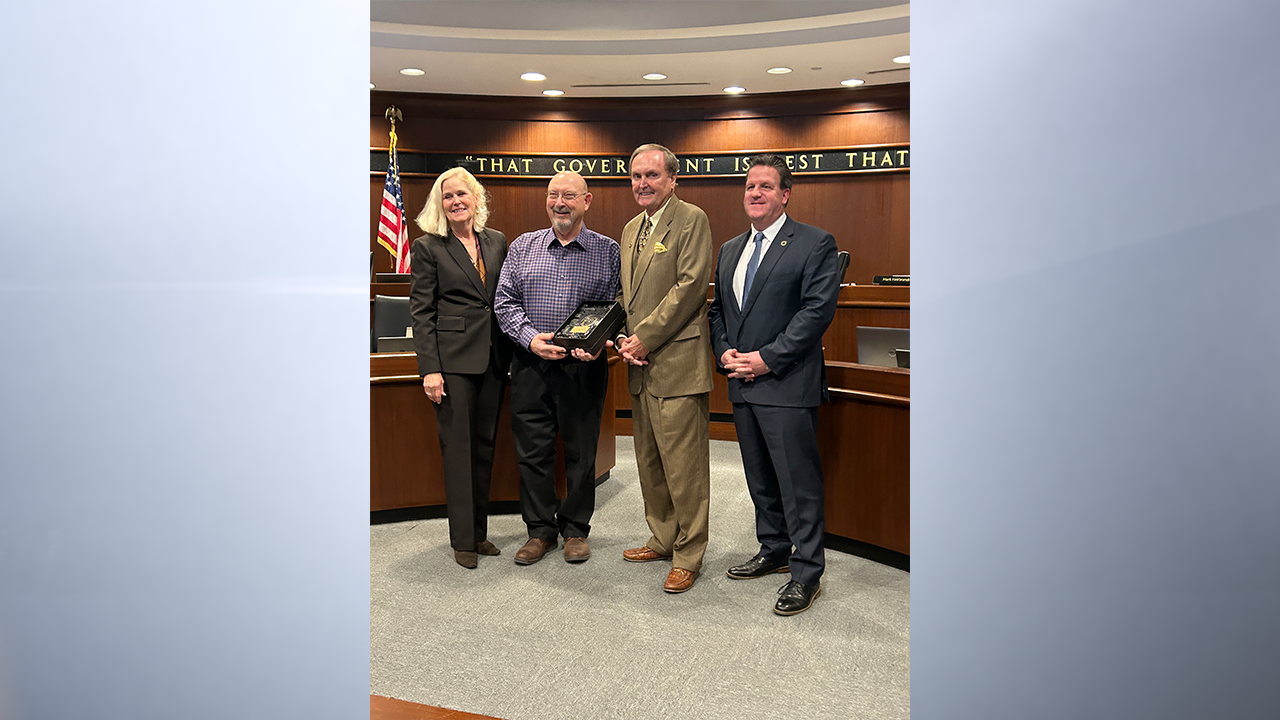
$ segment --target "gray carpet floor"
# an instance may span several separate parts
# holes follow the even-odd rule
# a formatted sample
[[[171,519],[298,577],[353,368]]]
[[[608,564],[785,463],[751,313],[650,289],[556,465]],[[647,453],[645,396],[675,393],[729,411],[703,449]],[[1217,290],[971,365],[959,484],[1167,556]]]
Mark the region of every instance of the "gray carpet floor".
[[[673,595],[661,590],[670,563],[627,563],[620,553],[648,539],[630,436],[617,438],[618,461],[609,480],[599,486],[590,536],[592,556],[585,564],[568,565],[557,551],[532,566],[515,566],[512,557],[528,536],[519,515],[491,516],[489,537],[503,552],[499,557],[480,557],[478,570],[466,570],[453,562],[445,519],[371,525],[371,694],[514,720],[699,718],[735,720],[782,717],[892,719],[909,717],[909,573],[829,549],[822,593],[808,612],[785,618],[771,612],[776,593],[790,575],[750,580],[729,580],[724,571],[755,554],[754,519],[736,443],[712,441],[711,539],[701,576],[689,592]]]

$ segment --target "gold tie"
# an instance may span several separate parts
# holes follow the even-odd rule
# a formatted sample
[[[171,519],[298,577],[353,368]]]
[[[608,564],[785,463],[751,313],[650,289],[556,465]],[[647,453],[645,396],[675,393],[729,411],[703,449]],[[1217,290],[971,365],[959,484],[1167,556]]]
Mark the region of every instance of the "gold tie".
[[[646,216],[643,221],[638,237],[636,255],[643,251],[645,243],[650,235],[651,227],[650,218]]]

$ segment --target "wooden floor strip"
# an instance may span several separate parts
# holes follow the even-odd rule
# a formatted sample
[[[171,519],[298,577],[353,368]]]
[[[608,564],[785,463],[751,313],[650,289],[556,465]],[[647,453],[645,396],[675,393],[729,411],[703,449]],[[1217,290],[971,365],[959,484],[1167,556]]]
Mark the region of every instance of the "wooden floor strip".
[[[497,718],[444,708],[436,707],[370,694],[370,720],[502,720]]]

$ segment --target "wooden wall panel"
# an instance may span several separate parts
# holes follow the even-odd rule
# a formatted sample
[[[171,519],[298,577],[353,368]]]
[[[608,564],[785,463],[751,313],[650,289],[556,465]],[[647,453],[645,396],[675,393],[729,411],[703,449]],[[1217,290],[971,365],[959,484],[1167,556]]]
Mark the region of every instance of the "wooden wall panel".
[[[909,86],[903,85],[766,95],[653,99],[598,99],[494,98],[373,92],[371,96],[370,147],[386,148],[389,124],[382,115],[387,105],[396,104],[406,117],[396,125],[401,150],[472,153],[626,154],[643,142],[661,142],[677,153],[787,151],[909,142]],[[909,172],[798,177],[788,212],[795,218],[833,232],[841,249],[852,253],[848,281],[867,285],[875,274],[909,274]],[[490,225],[511,237],[549,226],[543,196],[547,179],[481,178],[493,198]],[[689,178],[679,181],[678,195],[708,212],[716,248],[748,227],[742,207],[742,178]],[[639,212],[626,178],[592,180],[593,205],[587,216],[587,226],[619,240],[624,224]],[[383,176],[371,175],[370,245],[378,272],[390,270],[390,255],[375,244]],[[404,176],[401,183],[410,217],[419,213],[435,177]],[[410,237],[422,234],[414,224]]]
[[[371,404],[371,463],[370,506],[373,511],[445,504],[445,498],[435,409],[422,391],[413,353],[371,354],[370,400]],[[495,501],[517,501],[519,497],[519,475],[511,428],[510,391],[507,387],[500,412],[490,498]],[[611,393],[606,399],[597,449],[596,473],[598,478],[616,465],[616,428],[615,410]],[[565,494],[565,467],[562,443],[557,439],[556,484],[560,498]],[[621,361],[614,357],[610,364],[619,365]]]
[[[874,275],[910,274],[908,243],[890,240],[909,237],[909,180],[903,174],[867,176],[800,177],[791,194],[788,211],[795,219],[832,231],[840,249],[850,251],[851,259],[846,281],[869,285]],[[546,179],[480,178],[491,196],[489,225],[505,233],[510,241],[521,233],[550,227],[545,204]],[[750,227],[742,206],[743,190],[738,180],[726,185],[726,179],[687,178],[678,181],[677,195],[707,212],[713,235],[713,254],[726,242]],[[620,241],[624,225],[639,212],[627,180],[593,180],[588,184],[594,198],[586,216],[586,226]],[[402,191],[411,221],[421,210],[435,177],[402,179]],[[369,235],[374,238],[375,266],[378,272],[390,272],[390,254],[376,244],[378,216],[371,214]],[[371,206],[380,208],[384,179],[371,176]],[[411,239],[423,234],[414,222],[410,225]]]
[[[909,408],[882,404],[861,399],[845,391],[832,389],[832,402],[820,407],[819,442],[822,454],[826,519],[826,532],[910,555]]]

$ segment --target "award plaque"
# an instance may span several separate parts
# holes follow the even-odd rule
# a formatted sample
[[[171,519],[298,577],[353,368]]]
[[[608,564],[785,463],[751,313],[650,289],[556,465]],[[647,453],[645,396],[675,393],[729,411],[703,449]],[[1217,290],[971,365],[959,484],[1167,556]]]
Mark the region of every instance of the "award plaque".
[[[604,347],[606,342],[614,337],[624,324],[625,314],[619,303],[612,301],[589,301],[581,304],[560,327],[555,333],[552,343],[569,350],[581,349],[591,355],[599,353]]]

